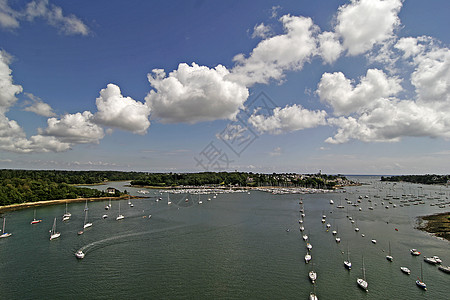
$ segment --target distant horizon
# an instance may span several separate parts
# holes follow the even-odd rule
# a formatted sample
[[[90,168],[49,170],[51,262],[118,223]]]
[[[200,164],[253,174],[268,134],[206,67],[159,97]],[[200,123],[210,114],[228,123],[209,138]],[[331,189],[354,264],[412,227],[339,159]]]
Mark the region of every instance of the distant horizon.
[[[133,170],[127,171],[122,170],[102,169],[87,169],[83,170],[67,169],[34,169],[12,168],[1,168],[0,170],[13,170],[36,171],[60,171],[87,172],[91,171],[94,172],[121,172],[128,173],[126,172],[145,173],[178,173],[182,174],[187,173],[196,173],[211,172],[215,173],[224,172],[229,173],[236,172],[245,173],[268,174],[274,174],[272,173],[281,174],[289,174],[310,175],[319,174],[319,172],[306,173],[300,172],[285,172],[281,171],[273,172],[263,172],[241,171],[237,170],[231,171],[230,170],[226,171],[197,171],[193,172],[185,171],[187,172],[177,171],[178,172],[170,171],[165,172],[155,171],[137,171]],[[436,173],[414,174],[355,174],[333,173],[326,173],[322,172],[321,175],[346,176],[371,176],[375,177],[390,176],[424,175],[450,175],[450,173],[441,173],[443,174]]]

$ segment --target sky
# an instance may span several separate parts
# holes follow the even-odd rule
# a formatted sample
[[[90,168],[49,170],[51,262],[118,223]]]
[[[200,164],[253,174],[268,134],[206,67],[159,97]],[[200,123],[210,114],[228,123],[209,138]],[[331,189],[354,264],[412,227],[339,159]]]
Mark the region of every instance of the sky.
[[[122,1],[0,0],[0,168],[172,172],[226,171],[350,174],[448,174],[450,170],[450,18],[450,2],[446,0],[424,1],[420,0],[276,1],[214,0]]]

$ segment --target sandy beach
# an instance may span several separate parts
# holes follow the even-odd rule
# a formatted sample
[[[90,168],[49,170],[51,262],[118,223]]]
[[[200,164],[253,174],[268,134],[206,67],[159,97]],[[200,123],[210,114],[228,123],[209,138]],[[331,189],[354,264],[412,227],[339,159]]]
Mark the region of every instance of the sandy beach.
[[[29,208],[31,207],[35,207],[53,205],[66,203],[85,202],[86,200],[90,202],[101,201],[109,200],[110,199],[115,200],[124,199],[128,199],[128,195],[124,195],[119,197],[108,197],[86,198],[64,199],[56,200],[52,200],[32,202],[13,204],[12,205],[0,206],[0,213],[2,212],[11,211]],[[140,198],[136,196],[130,196],[131,199]]]

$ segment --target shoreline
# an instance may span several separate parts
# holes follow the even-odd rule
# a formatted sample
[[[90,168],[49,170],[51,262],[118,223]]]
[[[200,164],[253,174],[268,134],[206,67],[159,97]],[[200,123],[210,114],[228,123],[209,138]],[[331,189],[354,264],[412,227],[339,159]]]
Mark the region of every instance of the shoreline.
[[[33,207],[47,206],[68,203],[73,203],[89,201],[90,202],[104,201],[109,199],[114,200],[128,199],[128,195],[125,195],[117,197],[108,197],[86,198],[64,199],[50,200],[31,202],[11,204],[11,205],[0,206],[0,213],[30,208]],[[130,196],[131,199],[144,198],[137,196]]]
[[[442,212],[444,213],[439,213],[431,215],[425,216],[418,216],[419,223],[416,228],[422,231],[424,231],[438,238],[446,240],[450,242],[450,212]]]

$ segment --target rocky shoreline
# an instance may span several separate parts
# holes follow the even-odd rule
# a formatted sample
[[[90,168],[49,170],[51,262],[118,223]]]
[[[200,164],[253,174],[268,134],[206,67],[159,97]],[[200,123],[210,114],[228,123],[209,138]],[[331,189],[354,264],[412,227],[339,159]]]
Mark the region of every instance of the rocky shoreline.
[[[419,224],[417,228],[420,230],[425,231],[437,237],[450,241],[450,212],[441,213],[432,215],[419,217]]]

